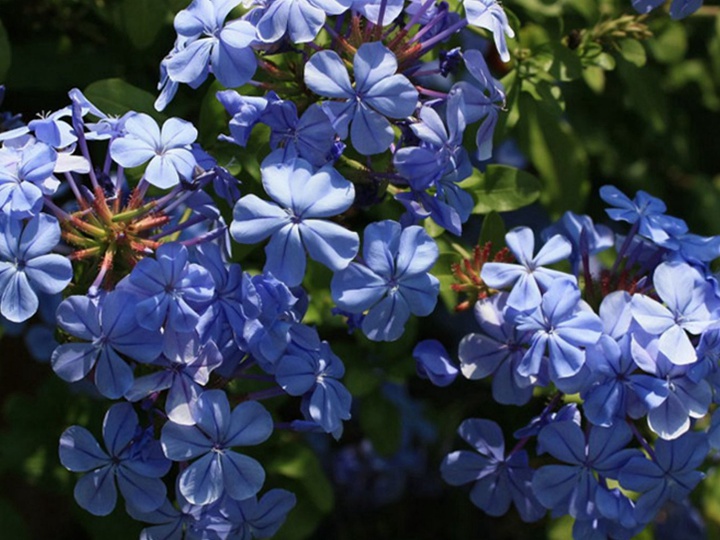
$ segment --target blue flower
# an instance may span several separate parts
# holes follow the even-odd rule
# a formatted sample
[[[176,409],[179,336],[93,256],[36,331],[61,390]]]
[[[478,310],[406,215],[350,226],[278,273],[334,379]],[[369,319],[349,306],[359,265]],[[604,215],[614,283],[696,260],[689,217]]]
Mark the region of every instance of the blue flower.
[[[82,508],[95,515],[102,516],[110,514],[115,507],[117,498],[116,483],[129,506],[142,512],[150,512],[160,507],[165,499],[166,489],[161,479],[169,470],[171,463],[163,456],[159,443],[139,427],[137,415],[129,403],[119,403],[111,407],[106,414],[103,423],[103,438],[107,452],[103,450],[89,431],[81,426],[73,426],[64,431],[60,439],[59,455],[62,465],[74,472],[88,472],[76,484],[74,492],[75,499]]]
[[[179,425],[169,420],[162,428],[161,442],[163,450],[168,458],[174,461],[185,461],[198,458],[183,471],[178,479],[180,492],[191,504],[206,505],[213,503],[226,493],[233,499],[242,500],[254,496],[262,487],[265,477],[263,467],[254,459],[230,449],[237,446],[257,445],[267,440],[273,430],[272,418],[262,405],[254,401],[247,401],[240,404],[231,412],[227,396],[222,390],[207,390],[200,395],[193,410],[194,426]]]
[[[188,262],[188,251],[183,245],[175,243],[161,245],[157,250],[155,259],[147,258],[140,260],[130,274],[117,286],[134,292],[142,298],[135,308],[138,323],[144,328],[154,331],[159,329],[166,321],[172,331],[184,333],[194,330],[198,324],[202,310],[212,301],[214,292],[214,283],[208,271],[196,264]]]
[[[483,333],[472,333],[464,336],[460,342],[458,352],[462,374],[468,379],[475,380],[493,375],[492,388],[493,397],[498,403],[520,405],[527,403],[532,396],[534,386],[547,384],[547,373],[542,373],[533,377],[519,375],[518,369],[526,350],[512,318],[508,318],[507,293],[498,293],[476,303],[474,309],[475,318]]]
[[[635,515],[639,522],[649,523],[667,500],[682,502],[700,481],[705,477],[704,473],[696,470],[702,463],[707,455],[709,448],[706,435],[698,432],[690,432],[677,439],[670,441],[659,439],[655,442],[654,455],[651,459],[641,456],[634,457],[627,462],[620,473],[619,480],[623,488],[641,493],[636,503]]]
[[[70,261],[61,255],[48,253],[60,242],[61,232],[58,222],[54,217],[41,213],[25,223],[0,213],[0,289],[1,293],[0,306],[0,314],[13,322],[21,322],[30,318],[37,311],[39,304],[37,292],[55,294],[62,292],[71,281],[73,273]]]
[[[254,74],[256,67],[255,53],[250,46],[256,41],[256,32],[253,24],[243,20],[235,20],[224,25],[224,20],[232,9],[239,4],[241,0],[193,0],[190,6],[176,15],[174,25],[181,39],[182,46],[170,56],[165,64],[169,78],[174,81],[187,83],[196,88],[203,82],[211,70],[221,84],[227,87],[238,87],[249,81]]]
[[[639,234],[662,246],[669,245],[676,246],[677,242],[671,237],[685,234],[688,229],[684,221],[664,214],[667,208],[664,202],[641,190],[637,192],[635,198],[631,200],[614,186],[607,185],[601,187],[599,192],[601,197],[605,202],[614,207],[605,210],[609,217],[616,221],[624,221],[635,225]]]
[[[296,503],[295,495],[283,489],[272,489],[259,498],[254,496],[240,501],[230,498],[226,498],[221,505],[221,512],[233,526],[229,533],[239,535],[230,537],[243,539],[258,538],[270,538],[275,535]]]
[[[505,108],[505,95],[503,85],[491,75],[481,51],[476,50],[468,50],[463,53],[463,58],[466,68],[474,80],[474,83],[463,81],[454,84],[451,91],[460,92],[465,106],[463,110],[466,124],[471,124],[483,120],[476,134],[476,144],[478,148],[476,158],[481,161],[490,159],[492,155],[493,135],[499,116],[499,112]]]
[[[635,362],[642,370],[653,375],[655,379],[655,388],[652,397],[652,402],[647,402],[649,410],[647,417],[649,428],[665,440],[675,439],[690,429],[690,418],[700,418],[706,415],[712,400],[712,390],[709,382],[703,379],[696,382],[690,376],[690,367],[686,365],[676,365],[659,350],[658,339],[642,345],[633,337],[631,348],[632,355]]]
[[[296,156],[306,160],[315,166],[322,166],[328,162],[335,140],[335,132],[330,121],[318,104],[312,104],[299,119],[296,106],[292,101],[278,100],[269,102],[260,120],[271,128],[270,144],[273,149],[282,148],[286,157],[283,161]]]
[[[531,487],[534,471],[529,466],[527,453],[523,450],[512,453],[506,457],[502,432],[495,422],[482,419],[469,419],[462,422],[458,430],[459,435],[477,451],[457,451],[446,456],[441,465],[441,473],[444,480],[453,486],[474,482],[470,495],[471,502],[492,516],[500,516],[507,512],[511,503],[514,503],[523,521],[530,522],[541,518],[546,513],[533,494]]]
[[[389,220],[369,224],[364,232],[363,264],[353,263],[333,276],[331,287],[332,296],[338,307],[351,313],[360,313],[368,311],[362,322],[362,331],[373,341],[393,341],[399,338],[411,313],[420,316],[431,314],[435,306],[439,289],[439,280],[428,272],[438,258],[438,248],[434,241],[421,227],[413,226],[402,229],[399,223]]]
[[[358,252],[359,238],[356,234],[326,219],[346,211],[353,204],[355,192],[353,185],[330,166],[326,166],[315,172],[308,162],[298,158],[286,163],[281,160],[281,156],[277,152],[272,154],[263,162],[262,179],[264,189],[277,204],[266,202],[253,195],[247,195],[238,201],[234,209],[234,219],[230,228],[231,236],[240,243],[256,243],[270,236],[270,241],[265,249],[267,257],[265,270],[291,286],[300,285],[305,274],[306,262],[305,249],[311,258],[318,261],[335,271],[345,268]]]
[[[351,4],[351,0],[270,0],[261,18],[257,23],[257,33],[261,40],[269,43],[277,41],[287,33],[293,43],[306,43],[311,41],[316,37],[326,20],[326,15],[337,15],[346,11]]]
[[[383,26],[389,26],[402,12],[404,4],[404,0],[353,0],[351,8],[356,10],[368,20],[376,25],[380,24]],[[380,19],[382,12],[382,21]]]
[[[577,375],[585,364],[585,351],[581,348],[594,345],[599,339],[603,331],[602,322],[595,313],[582,303],[577,285],[571,280],[559,279],[553,283],[543,296],[541,305],[528,315],[518,315],[516,321],[517,329],[522,332],[533,332],[529,347],[517,369],[522,376],[531,376],[540,373],[544,355],[548,354],[549,371],[551,380],[556,384],[562,384],[562,380]]]
[[[321,96],[343,100],[324,102],[323,107],[341,138],[346,139],[351,121],[351,136],[353,147],[361,154],[368,155],[380,153],[390,146],[395,137],[391,124],[385,117],[404,118],[412,114],[417,105],[418,93],[412,84],[404,75],[396,74],[398,66],[395,55],[380,42],[364,43],[359,47],[353,61],[355,85],[351,84],[347,70],[340,57],[335,51],[326,50],[314,54],[305,66],[304,80],[309,89]]]
[[[23,146],[16,147],[5,144],[0,151],[0,212],[14,217],[18,219],[30,217],[37,214],[43,208],[43,195],[53,195],[60,184],[53,174],[57,159],[57,151],[42,142],[27,141]]]
[[[427,339],[418,343],[413,350],[413,356],[416,361],[416,368],[418,375],[422,378],[429,379],[434,385],[442,387],[448,386],[454,381],[458,373],[458,369],[451,363],[450,356],[444,346],[438,340],[432,339]]]
[[[176,344],[176,353],[168,357],[167,352],[150,363],[164,369],[135,379],[131,387],[124,395],[128,401],[137,401],[157,392],[168,390],[165,402],[165,410],[170,421],[183,425],[192,425],[195,421],[192,416],[191,410],[202,391],[202,387],[208,383],[211,372],[223,363],[223,358],[213,341],[209,340],[201,344],[194,334],[177,335],[181,342]]]
[[[569,275],[555,270],[543,268],[543,265],[551,264],[568,258],[572,250],[572,246],[564,237],[557,235],[549,239],[537,254],[533,257],[534,243],[534,235],[531,229],[527,227],[519,227],[508,232],[504,237],[508,247],[517,260],[518,264],[489,262],[483,265],[481,273],[482,280],[489,286],[495,288],[501,288],[513,286],[507,301],[508,306],[522,312],[533,310],[540,304],[542,296],[556,278],[570,279]]]
[[[600,486],[596,474],[604,478],[617,478],[622,467],[630,460],[641,454],[638,450],[625,448],[633,437],[631,431],[624,423],[608,428],[592,426],[586,436],[576,423],[568,421],[550,423],[541,430],[538,438],[547,452],[568,465],[547,465],[537,470],[532,482],[532,488],[539,501],[547,508],[557,513],[565,513],[581,520],[593,517],[596,493]]]
[[[572,251],[569,257],[573,272],[577,277],[580,267],[580,263],[591,255],[613,247],[615,238],[611,230],[603,225],[595,225],[590,217],[585,215],[579,215],[569,211],[563,214],[560,220],[543,231],[542,236],[546,240],[558,233],[569,240],[572,246]]]
[[[699,9],[703,4],[703,0],[673,0],[670,9],[671,18],[676,19],[681,19],[690,15]],[[632,0],[633,7],[640,13],[647,13],[663,4],[664,0]]]
[[[413,189],[422,190],[430,187],[446,175],[453,175],[454,179],[459,182],[473,173],[467,152],[462,145],[465,123],[461,91],[452,92],[447,102],[446,116],[448,129],[443,123],[438,113],[430,107],[426,106],[421,107],[418,117],[421,122],[410,124],[411,131],[421,142],[421,146],[407,146],[397,150],[393,157],[393,163],[400,174],[406,178]]]
[[[507,16],[500,4],[497,0],[463,0],[467,19],[471,25],[487,29],[492,33],[495,45],[503,62],[509,62],[510,56],[505,37],[513,38],[515,34],[509,24]]]
[[[332,351],[326,342],[321,342],[319,350],[310,351],[297,347],[290,347],[286,355],[279,360],[276,367],[275,376],[278,383],[288,394],[295,396],[307,395],[307,408],[310,418],[323,428],[326,433],[340,433],[342,429],[342,421],[350,418],[351,395],[339,380],[344,374],[344,367],[341,361]]]
[[[84,296],[71,296],[61,303],[57,312],[57,322],[59,327],[84,342],[73,342],[60,345],[52,354],[51,363],[56,374],[65,381],[74,382],[83,379],[94,366],[95,383],[101,394],[112,399],[120,398],[129,390],[133,382],[132,369],[120,355],[125,355],[140,362],[150,362],[160,354],[162,347],[162,337],[158,332],[145,330],[138,325],[134,311],[138,298],[124,291],[114,291],[95,300]]]
[[[644,330],[659,337],[659,350],[672,362],[677,365],[686,365],[694,363],[697,359],[696,351],[686,332],[696,335],[701,334],[717,321],[720,305],[712,287],[700,272],[690,265],[680,262],[664,262],[655,269],[653,276],[653,284],[656,292],[665,305],[661,304],[648,296],[639,294],[633,297],[632,306],[632,316]]]
[[[162,189],[173,187],[183,179],[187,180],[192,177],[196,161],[189,146],[197,139],[197,129],[189,122],[176,118],[169,118],[163,125],[161,131],[155,121],[148,114],[140,113],[127,119],[125,123],[125,134],[113,140],[110,146],[110,154],[115,162],[124,167],[136,167],[150,161],[142,177],[151,184]]]
[[[245,147],[252,131],[255,125],[260,121],[269,102],[273,100],[279,99],[274,92],[269,92],[268,97],[244,96],[233,90],[225,90],[217,93],[216,96],[218,100],[232,117],[229,123],[230,136],[220,134],[219,139]]]

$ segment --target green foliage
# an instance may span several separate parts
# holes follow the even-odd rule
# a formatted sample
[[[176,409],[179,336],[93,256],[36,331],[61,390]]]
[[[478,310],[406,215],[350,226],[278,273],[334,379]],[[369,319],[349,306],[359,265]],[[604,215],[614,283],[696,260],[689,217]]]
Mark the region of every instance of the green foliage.
[[[519,209],[532,203],[540,196],[541,186],[537,178],[527,172],[514,168],[502,165],[489,165],[485,173],[481,174],[477,172],[463,185],[475,195],[477,201],[472,213],[484,214],[492,211],[503,212]]]
[[[153,95],[118,78],[96,81],[83,90],[87,98],[108,114],[121,115],[131,110],[147,113],[158,120],[163,120],[166,116],[156,111],[153,106],[155,99]]]

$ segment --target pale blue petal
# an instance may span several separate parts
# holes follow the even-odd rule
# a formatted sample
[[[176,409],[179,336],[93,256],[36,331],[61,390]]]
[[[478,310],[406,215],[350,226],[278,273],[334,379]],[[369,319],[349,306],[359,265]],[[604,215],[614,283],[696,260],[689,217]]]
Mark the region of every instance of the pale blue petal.
[[[191,464],[181,475],[178,480],[178,484],[180,492],[191,504],[200,505],[208,505],[218,500],[222,495],[224,491],[223,476],[223,469],[221,465],[221,454],[212,451]]]
[[[89,372],[96,362],[99,351],[92,344],[86,343],[69,343],[58,346],[53,352],[51,358],[52,367],[56,374],[62,379],[68,382],[75,382],[84,378]]]
[[[299,227],[303,242],[311,258],[323,264],[335,272],[347,267],[357,254],[359,249],[359,238],[357,233],[350,231],[335,223],[321,220],[307,219],[300,223]]]
[[[417,106],[418,96],[418,92],[410,81],[403,75],[393,75],[379,81],[363,95],[363,101],[374,109],[386,116],[392,118],[404,118],[413,114]]]
[[[355,114],[351,126],[351,138],[353,147],[361,154],[366,155],[378,154],[387,150],[395,139],[395,135],[391,125],[385,117],[370,109],[361,102],[357,106]]]
[[[400,294],[395,294],[391,293],[377,304],[371,308],[363,320],[362,325],[362,329],[366,336],[373,341],[394,341],[400,338],[404,330],[404,326],[410,315],[410,309],[404,297]]]
[[[84,472],[98,468],[108,463],[110,458],[101,448],[92,434],[85,428],[78,426],[72,426],[63,432],[60,438],[59,445],[59,458],[62,465],[69,470],[73,472]]]
[[[226,440],[224,443],[227,447],[256,445],[265,441],[271,434],[273,430],[273,423],[271,415],[268,412],[260,403],[253,401],[247,401],[239,404],[232,412]]]
[[[272,273],[275,277],[291,287],[301,284],[305,274],[306,262],[305,250],[300,235],[299,227],[291,223],[287,225],[274,234],[265,248],[266,260],[264,271]]]
[[[260,490],[265,480],[265,474],[264,470],[258,461],[247,456],[230,451],[222,455],[221,461],[222,475],[225,489],[230,497],[236,500],[244,500],[257,494]]]
[[[128,504],[142,512],[151,512],[158,509],[164,502],[166,495],[166,488],[162,480],[155,478],[150,478],[141,475],[126,467],[120,465],[117,474],[117,483],[120,491]]]
[[[25,270],[26,275],[35,290],[49,294],[56,294],[62,292],[70,282],[73,275],[72,266],[69,260],[62,256],[57,254],[49,254],[36,257],[26,263]]]
[[[175,461],[185,461],[199,456],[210,451],[213,446],[213,442],[201,431],[197,427],[180,425],[172,422],[168,422],[162,427],[161,442],[163,451],[168,459]]]
[[[324,97],[337,98],[351,98],[355,96],[355,92],[351,85],[347,70],[338,54],[334,51],[320,51],[312,56],[305,66],[304,77],[304,81],[307,87],[315,93]]]
[[[117,492],[114,479],[114,467],[109,465],[86,474],[80,478],[76,484],[74,491],[74,497],[80,507],[97,516],[105,516],[110,514],[115,507],[117,500]]]
[[[378,302],[386,293],[388,288],[385,280],[366,267],[356,263],[350,263],[348,267],[334,274],[331,283],[332,298],[341,309],[354,313],[362,313]]]
[[[29,283],[26,275],[23,271],[18,271],[13,274],[7,282],[5,286],[0,303],[0,313],[10,321],[19,323],[28,319],[37,312],[39,305],[39,301],[37,295]]]
[[[246,195],[238,201],[234,208],[233,221],[230,227],[231,236],[238,242],[243,243],[254,244],[274,234],[289,222],[290,218],[284,210],[276,205],[262,200],[254,195]]]

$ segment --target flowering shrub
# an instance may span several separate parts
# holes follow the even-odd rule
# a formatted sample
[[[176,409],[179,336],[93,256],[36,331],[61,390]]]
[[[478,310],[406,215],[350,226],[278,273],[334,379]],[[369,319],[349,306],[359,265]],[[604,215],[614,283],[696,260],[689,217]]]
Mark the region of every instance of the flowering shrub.
[[[5,334],[25,334],[29,351],[70,386],[59,421],[58,488],[71,486],[76,504],[91,515],[135,524],[141,539],[308,538],[331,517],[338,492],[338,514],[397,501],[414,483],[424,485],[429,494],[470,483],[469,501],[493,518],[516,511],[523,522],[571,519],[572,537],[628,539],[660,522],[675,503],[688,509],[696,486],[717,484],[710,462],[719,448],[720,289],[714,265],[720,256],[720,237],[696,235],[696,224],[671,215],[648,171],[632,165],[653,142],[633,141],[609,125],[596,136],[571,107],[590,97],[611,102],[616,71],[638,125],[666,135],[673,154],[687,158],[686,127],[695,117],[670,114],[662,96],[692,81],[699,85],[703,108],[718,109],[718,66],[699,58],[683,64],[684,23],[669,20],[658,2],[464,0],[193,0],[189,5],[126,0],[119,12],[132,45],[140,50],[162,43],[165,54],[149,62],[160,74],[155,96],[115,77],[68,89],[63,108],[26,123],[5,112],[0,124],[0,313]],[[675,0],[668,6],[671,19],[716,16],[701,3]],[[671,64],[662,91],[653,86],[657,65]],[[623,171],[635,189],[616,188],[607,177]],[[718,195],[702,194],[716,225]],[[451,450],[454,431],[473,449]],[[522,407],[517,417],[507,417],[506,407]],[[674,168],[671,181],[689,182]]]

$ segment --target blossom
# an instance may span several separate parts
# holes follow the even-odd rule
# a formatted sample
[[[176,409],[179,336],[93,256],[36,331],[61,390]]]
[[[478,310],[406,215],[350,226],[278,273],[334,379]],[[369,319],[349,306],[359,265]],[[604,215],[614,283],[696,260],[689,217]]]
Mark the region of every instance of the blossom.
[[[341,138],[346,138],[351,121],[351,138],[353,146],[359,153],[366,155],[377,154],[387,149],[395,138],[391,123],[385,118],[405,118],[415,110],[419,93],[404,75],[396,74],[398,64],[394,54],[380,42],[364,43],[359,47],[353,61],[355,85],[351,84],[347,70],[341,58],[335,51],[327,50],[315,53],[305,66],[304,80],[309,89],[321,96],[343,100],[325,102],[323,106]]]
[[[110,514],[116,505],[117,494],[116,482],[128,505],[140,511],[149,512],[161,507],[167,490],[161,479],[169,470],[171,463],[162,454],[159,443],[140,428],[137,415],[129,403],[119,403],[112,406],[105,415],[103,426],[103,439],[107,452],[102,449],[89,431],[81,426],[71,426],[61,434],[59,453],[61,463],[72,472],[88,472],[75,485],[74,496],[79,505],[94,515],[102,516]]]
[[[509,62],[510,56],[505,37],[513,38],[515,34],[501,5],[497,0],[463,0],[467,19],[471,25],[487,29],[492,33],[495,45],[503,62]]]
[[[193,410],[194,426],[182,425],[169,421],[162,428],[161,442],[165,456],[174,461],[185,461],[198,458],[183,471],[178,479],[180,492],[191,504],[206,505],[218,500],[224,493],[237,500],[242,500],[253,496],[261,489],[265,476],[262,466],[254,459],[231,450],[235,446],[259,445],[271,435],[273,428],[272,418],[262,405],[254,401],[243,402],[231,411],[227,396],[222,390],[207,390],[200,395]]]
[[[113,140],[110,146],[110,154],[115,162],[124,167],[136,167],[150,161],[142,177],[151,184],[162,189],[173,187],[183,179],[191,179],[196,162],[190,146],[197,139],[197,130],[190,122],[177,118],[171,118],[165,121],[161,130],[155,121],[148,114],[140,113],[127,119],[125,123],[125,134]]]
[[[465,451],[456,451],[446,456],[441,465],[441,473],[444,480],[453,486],[474,482],[470,495],[472,503],[494,517],[507,513],[511,503],[514,503],[523,521],[529,522],[539,520],[545,513],[532,491],[531,486],[534,472],[529,466],[527,454],[524,450],[513,452],[506,457],[502,432],[496,423],[485,419],[467,419],[460,425],[458,432],[463,439],[475,448],[475,452]]]
[[[504,236],[508,247],[517,260],[518,264],[492,262],[484,264],[481,273],[482,280],[489,286],[495,288],[501,288],[514,285],[507,300],[507,305],[519,311],[528,311],[534,309],[540,304],[543,292],[547,290],[556,278],[571,278],[567,274],[555,270],[543,268],[543,266],[568,258],[572,250],[571,244],[564,237],[557,235],[550,238],[534,257],[534,236],[532,230],[527,227],[519,227],[510,231]]]
[[[278,153],[273,153],[265,160],[261,169],[263,186],[275,203],[266,202],[254,195],[247,195],[238,201],[234,209],[234,219],[230,228],[231,234],[236,241],[243,243],[254,243],[270,236],[270,241],[265,250],[267,257],[265,270],[291,286],[300,284],[305,274],[306,260],[305,249],[311,258],[318,261],[335,271],[345,268],[356,255],[359,245],[358,235],[326,219],[346,211],[353,204],[355,192],[353,185],[329,165],[314,172],[309,162],[299,158],[284,162]]]
[[[110,292],[101,298],[93,299],[79,295],[69,297],[60,304],[57,313],[57,325],[71,335],[84,341],[65,343],[56,348],[51,357],[52,368],[60,378],[69,382],[81,381],[95,366],[95,383],[100,393],[106,397],[117,399],[130,389],[133,382],[132,370],[121,354],[142,362],[150,362],[158,356],[162,348],[162,338],[159,332],[147,330],[139,326],[134,313],[138,298],[124,290]]]
[[[372,341],[394,341],[401,336],[410,314],[425,316],[433,311],[439,290],[439,280],[427,272],[438,258],[438,247],[432,239],[421,227],[413,226],[402,229],[399,223],[389,220],[371,223],[364,232],[363,264],[352,262],[347,268],[336,273],[331,282],[332,296],[339,308],[351,313],[362,313],[368,311],[362,322],[362,330]]]
[[[213,300],[214,284],[208,271],[197,264],[188,262],[188,251],[183,245],[174,243],[160,245],[156,253],[156,258],[145,258],[140,261],[128,276],[117,287],[134,292],[141,297],[136,308],[137,321],[144,329],[157,330],[167,321],[170,329],[177,332],[188,332],[195,329],[200,319],[201,311]]]
[[[51,147],[46,144],[29,140],[20,146],[16,146],[5,144],[0,151],[0,212],[18,219],[30,217],[37,214],[43,208],[43,195],[53,195],[61,183],[53,175],[57,160],[57,152]]]
[[[70,261],[61,255],[48,253],[60,242],[61,231],[58,222],[54,217],[41,213],[26,222],[21,221],[0,213],[0,291],[2,291],[0,301],[0,313],[10,321],[21,322],[30,318],[39,308],[38,293],[56,294],[62,292],[72,279],[72,267]]]
[[[165,64],[169,78],[173,81],[187,83],[196,88],[202,83],[210,70],[225,87],[238,87],[251,80],[256,68],[256,61],[254,52],[251,47],[256,38],[255,28],[247,21],[238,19],[224,24],[225,17],[241,0],[193,0],[189,7],[175,15],[174,26],[181,39],[182,46],[171,55]]]

